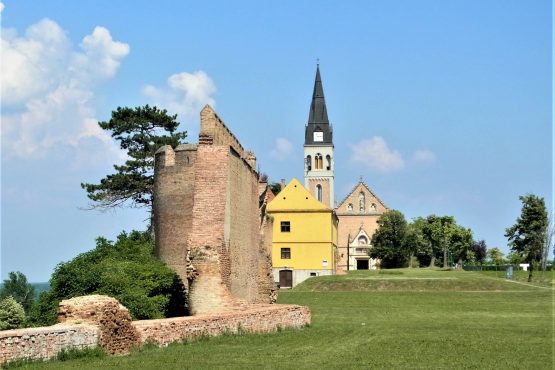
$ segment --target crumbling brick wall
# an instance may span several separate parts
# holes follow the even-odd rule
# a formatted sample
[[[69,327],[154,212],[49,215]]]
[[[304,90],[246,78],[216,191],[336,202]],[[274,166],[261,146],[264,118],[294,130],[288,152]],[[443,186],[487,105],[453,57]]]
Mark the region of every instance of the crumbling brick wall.
[[[60,303],[58,319],[60,323],[49,327],[32,328],[0,331],[0,365],[16,360],[24,359],[33,360],[45,360],[55,357],[61,350],[101,347],[109,353],[119,355],[127,354],[131,348],[151,342],[162,346],[174,342],[205,336],[214,336],[226,333],[237,333],[241,331],[256,333],[274,332],[282,328],[301,328],[311,323],[311,314],[309,308],[295,305],[246,305],[242,311],[232,311],[185,317],[152,320],[132,321],[126,308],[113,298],[99,295],[92,295],[65,300]]]
[[[139,344],[139,334],[132,324],[132,320],[128,310],[115,299],[107,296],[97,295],[90,295],[64,300],[60,303],[58,313],[58,323],[85,323],[98,326],[100,330],[98,341],[98,345],[104,349],[107,353],[119,355],[128,353],[131,348]]]
[[[198,145],[180,146],[174,150],[167,145],[156,152],[154,199],[153,205],[157,255],[178,273],[188,288],[189,311],[193,314],[222,311],[241,307],[246,303],[262,302],[269,303],[275,300],[275,286],[262,276],[271,273],[271,260],[260,256],[265,252],[267,258],[270,250],[262,251],[261,244],[267,245],[264,231],[270,229],[260,224],[261,211],[265,212],[265,208],[260,207],[259,178],[256,168],[256,158],[254,153],[245,150],[237,139],[212,109],[207,105],[201,112],[201,127]]]

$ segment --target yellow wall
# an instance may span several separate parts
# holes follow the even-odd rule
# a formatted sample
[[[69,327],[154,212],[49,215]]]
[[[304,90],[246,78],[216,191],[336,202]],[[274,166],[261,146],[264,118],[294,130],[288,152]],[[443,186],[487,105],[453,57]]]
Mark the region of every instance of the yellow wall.
[[[293,179],[268,206],[267,210],[273,216],[273,225],[272,262],[274,268],[285,267],[295,269],[328,270],[335,270],[335,251],[337,244],[337,219],[331,209],[316,200],[297,180]],[[291,259],[281,259],[281,248],[291,248]],[[290,232],[281,232],[281,221],[290,221]],[[324,259],[328,262],[326,267],[322,266]]]

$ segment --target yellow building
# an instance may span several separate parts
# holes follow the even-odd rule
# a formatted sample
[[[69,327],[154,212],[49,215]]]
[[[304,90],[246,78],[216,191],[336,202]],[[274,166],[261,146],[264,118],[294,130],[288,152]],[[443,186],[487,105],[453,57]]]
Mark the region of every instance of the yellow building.
[[[336,267],[338,217],[333,210],[314,198],[306,188],[294,178],[267,206],[267,211],[273,218],[272,266],[274,279],[279,282],[281,288],[293,287],[311,276],[333,275]]]

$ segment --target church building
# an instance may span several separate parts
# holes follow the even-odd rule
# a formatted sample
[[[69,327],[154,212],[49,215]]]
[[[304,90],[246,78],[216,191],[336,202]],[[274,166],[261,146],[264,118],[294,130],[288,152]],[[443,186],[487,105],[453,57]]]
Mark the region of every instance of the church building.
[[[338,206],[335,211],[339,220],[338,233],[338,260],[336,273],[344,273],[348,271],[374,269],[378,267],[379,261],[370,258],[368,253],[371,247],[371,239],[378,227],[377,221],[381,215],[389,210],[388,208],[361,179],[359,182]]]
[[[304,159],[304,180],[305,186],[315,198],[334,210],[339,221],[338,228],[338,259],[335,272],[341,273],[351,270],[376,268],[379,261],[370,259],[368,253],[371,246],[371,238],[377,228],[377,219],[388,209],[385,205],[362,180],[356,185],[345,199],[336,208],[334,192],[334,173],[335,169],[333,135],[333,129],[329,121],[320,71],[318,64],[315,80],[308,122],[305,126]]]

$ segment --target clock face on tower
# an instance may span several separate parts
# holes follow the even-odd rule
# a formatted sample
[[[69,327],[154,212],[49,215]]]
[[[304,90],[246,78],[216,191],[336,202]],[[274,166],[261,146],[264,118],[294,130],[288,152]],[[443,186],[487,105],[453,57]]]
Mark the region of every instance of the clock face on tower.
[[[314,132],[313,135],[313,141],[316,142],[323,142],[323,132]]]

